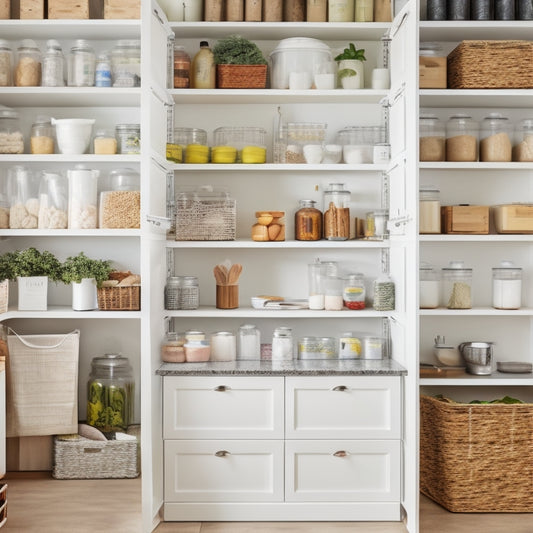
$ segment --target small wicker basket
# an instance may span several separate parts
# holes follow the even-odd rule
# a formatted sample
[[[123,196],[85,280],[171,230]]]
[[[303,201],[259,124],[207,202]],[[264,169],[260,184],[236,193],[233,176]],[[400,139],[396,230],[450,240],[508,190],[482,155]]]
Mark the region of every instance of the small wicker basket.
[[[267,75],[267,65],[246,65],[218,64],[216,70],[217,88],[226,89],[251,89],[255,88],[262,89],[266,87]]]
[[[420,491],[452,512],[533,512],[533,404],[462,404],[450,403],[427,396],[420,396]]]
[[[447,86],[451,89],[524,89],[533,88],[533,42],[522,40],[504,40],[500,41],[472,40],[462,41],[447,57]]]
[[[101,310],[132,310],[130,311],[140,310],[140,285],[132,285],[128,286],[103,287],[97,289],[97,294],[98,308]]]

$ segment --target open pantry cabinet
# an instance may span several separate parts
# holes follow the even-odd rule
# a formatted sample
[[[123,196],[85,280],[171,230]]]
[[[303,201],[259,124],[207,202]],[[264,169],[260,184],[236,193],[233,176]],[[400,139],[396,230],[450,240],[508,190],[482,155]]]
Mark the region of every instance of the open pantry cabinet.
[[[151,529],[162,507],[166,520],[191,519],[165,508],[164,479],[174,474],[164,467],[161,415],[161,378],[155,374],[160,365],[159,349],[165,330],[235,331],[243,322],[258,325],[263,342],[269,343],[275,326],[291,326],[295,338],[311,335],[339,337],[344,331],[361,331],[387,336],[391,358],[408,371],[401,386],[401,457],[397,471],[401,478],[396,520],[406,517],[410,532],[418,530],[417,429],[417,345],[416,314],[417,250],[416,161],[414,151],[407,148],[407,139],[416,137],[416,64],[409,59],[416,56],[417,2],[407,1],[392,23],[169,23],[156,2],[152,0],[147,39],[151,48],[151,72],[147,123],[150,142],[150,188],[145,197],[150,222],[146,246],[150,288],[150,317],[144,325],[150,332],[150,356],[142,373],[150,380],[150,401],[143,404],[149,410],[151,433],[143,438],[143,500],[144,530]],[[391,90],[221,90],[172,89],[169,73],[174,42],[183,45],[192,58],[203,39],[211,44],[235,32],[256,42],[266,56],[281,39],[294,36],[313,37],[324,41],[336,52],[351,42],[366,50],[366,77],[376,65],[383,37],[390,38]],[[273,164],[272,143],[280,112],[285,122],[327,122],[327,139],[333,140],[336,131],[348,125],[386,125],[389,132],[392,156],[388,164]],[[257,310],[250,307],[250,298],[259,294],[277,294],[307,298],[307,265],[316,259],[337,261],[342,275],[356,270],[364,273],[371,294],[371,282],[382,273],[389,273],[396,286],[396,310],[379,312],[370,306],[361,311]],[[308,242],[295,240],[293,219],[300,198],[314,199],[321,208],[323,191],[331,183],[342,183],[351,191],[350,214],[364,218],[366,212],[385,207],[390,217],[390,237],[382,241],[349,240]],[[257,126],[267,130],[267,164],[173,164],[165,160],[165,146],[176,126],[207,129],[211,144],[213,129],[222,126]],[[236,240],[228,241],[178,241],[164,226],[172,223],[175,194],[183,187],[200,185],[226,188],[237,204]],[[162,302],[167,275],[195,275],[199,278],[200,308],[189,311],[166,311]],[[244,265],[239,285],[239,308],[230,310],[216,309],[213,267],[226,259]],[[282,242],[253,242],[250,237],[255,211],[272,209],[286,212],[286,240]],[[302,520],[304,515],[286,503],[272,508],[269,519]],[[332,520],[334,503],[313,505],[315,520]],[[343,519],[357,519],[345,504]],[[254,520],[248,509],[241,519]],[[372,520],[380,520],[378,507]]]

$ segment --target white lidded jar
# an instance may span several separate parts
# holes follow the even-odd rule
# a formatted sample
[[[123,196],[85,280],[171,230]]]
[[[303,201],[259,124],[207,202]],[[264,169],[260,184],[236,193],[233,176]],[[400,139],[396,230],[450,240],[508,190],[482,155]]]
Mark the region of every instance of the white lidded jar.
[[[440,293],[440,272],[433,266],[425,262],[421,262],[419,269],[419,307],[422,309],[431,309],[439,307]]]
[[[419,234],[441,234],[441,208],[439,194],[440,196],[440,190],[436,187],[432,185],[421,185],[419,191]]]
[[[293,361],[294,349],[293,344],[292,329],[288,327],[280,326],[274,330],[272,345],[272,361]]]
[[[237,360],[259,360],[261,351],[260,332],[256,326],[252,324],[242,324],[238,330],[237,347]]]
[[[210,361],[234,361],[236,357],[236,337],[232,332],[226,331],[218,331],[220,332],[213,333],[211,337],[211,352]]]
[[[472,308],[472,268],[466,268],[463,261],[450,261],[449,265],[442,269],[443,302],[448,309],[468,309]]]
[[[521,305],[522,277],[522,268],[515,267],[512,261],[503,260],[498,267],[492,268],[492,306],[497,309],[519,309]]]

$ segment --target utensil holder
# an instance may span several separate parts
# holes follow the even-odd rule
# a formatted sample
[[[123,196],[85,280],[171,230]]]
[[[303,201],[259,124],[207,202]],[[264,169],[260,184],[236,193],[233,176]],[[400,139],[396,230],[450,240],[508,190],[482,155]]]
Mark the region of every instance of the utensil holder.
[[[239,298],[239,285],[216,285],[216,308],[223,309],[233,309],[238,308]]]

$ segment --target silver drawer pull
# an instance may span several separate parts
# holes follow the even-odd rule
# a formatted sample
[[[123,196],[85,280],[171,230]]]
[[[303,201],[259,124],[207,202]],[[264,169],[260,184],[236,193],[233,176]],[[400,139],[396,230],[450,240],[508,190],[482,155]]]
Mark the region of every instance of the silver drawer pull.
[[[214,391],[219,392],[224,392],[232,389],[231,388],[231,387],[226,386],[222,385],[215,387]]]
[[[343,450],[341,450],[334,453],[332,454],[336,457],[345,457],[349,455],[349,453]]]
[[[341,386],[336,386],[331,390],[334,391],[345,391],[349,388],[343,385],[339,385]]]
[[[218,457],[224,457],[228,455],[231,455],[230,452],[229,452],[225,450],[222,450],[215,452],[215,456]]]

